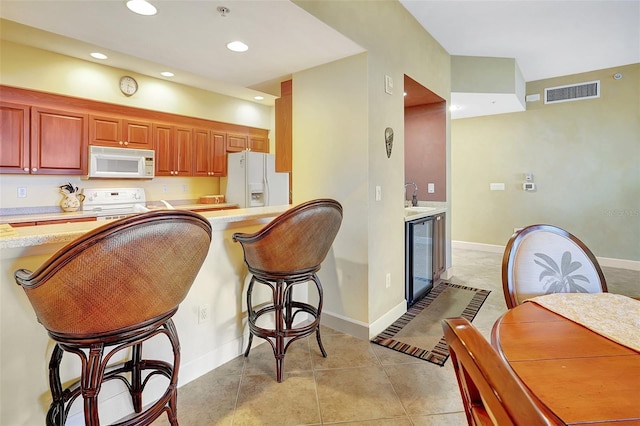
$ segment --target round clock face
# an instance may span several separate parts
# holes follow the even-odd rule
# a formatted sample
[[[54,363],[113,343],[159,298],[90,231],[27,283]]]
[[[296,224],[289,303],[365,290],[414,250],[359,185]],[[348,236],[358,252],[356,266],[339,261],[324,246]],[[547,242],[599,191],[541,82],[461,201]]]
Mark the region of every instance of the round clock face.
[[[123,93],[124,94],[128,96],[135,94],[138,89],[138,85],[135,79],[129,76],[123,76],[120,80],[120,88]]]

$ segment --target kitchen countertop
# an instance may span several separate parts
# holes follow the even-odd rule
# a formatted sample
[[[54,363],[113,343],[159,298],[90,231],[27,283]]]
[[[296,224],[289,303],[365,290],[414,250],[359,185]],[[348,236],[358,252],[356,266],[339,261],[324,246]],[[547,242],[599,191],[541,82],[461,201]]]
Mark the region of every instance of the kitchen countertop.
[[[109,221],[76,222],[22,227],[14,227],[15,234],[0,237],[0,249],[4,249],[36,246],[55,243],[67,243],[94,229],[107,223]],[[289,209],[290,205],[259,207],[210,211],[199,213],[208,219],[214,229],[224,229],[237,222],[256,221],[274,218]],[[84,217],[80,211],[75,213],[65,213],[65,217]],[[178,206],[182,209],[192,210],[183,206]],[[214,204],[209,206],[222,206],[222,204]],[[60,213],[54,218],[59,219]]]
[[[0,216],[0,224],[45,221],[49,220],[78,219],[96,217],[96,213],[92,211],[84,211],[80,210],[75,212],[64,212],[62,211],[50,213],[20,214]],[[239,206],[236,204],[223,203],[213,204],[180,204],[176,202],[169,201],[175,209],[195,211],[213,209],[233,209]],[[151,210],[157,210],[168,209],[160,202],[147,202],[146,207]]]
[[[441,213],[446,213],[447,208],[443,206],[417,206],[417,209],[411,211],[413,207],[405,207],[405,222],[415,221],[416,220],[426,218],[424,217],[434,216]]]

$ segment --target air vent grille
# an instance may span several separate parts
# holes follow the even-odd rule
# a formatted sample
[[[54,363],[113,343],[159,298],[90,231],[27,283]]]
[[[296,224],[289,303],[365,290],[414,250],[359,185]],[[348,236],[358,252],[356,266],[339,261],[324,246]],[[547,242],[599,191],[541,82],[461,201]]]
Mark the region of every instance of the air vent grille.
[[[554,87],[545,89],[545,104],[555,103],[579,100],[596,98],[600,98],[600,81],[595,81],[570,85]]]

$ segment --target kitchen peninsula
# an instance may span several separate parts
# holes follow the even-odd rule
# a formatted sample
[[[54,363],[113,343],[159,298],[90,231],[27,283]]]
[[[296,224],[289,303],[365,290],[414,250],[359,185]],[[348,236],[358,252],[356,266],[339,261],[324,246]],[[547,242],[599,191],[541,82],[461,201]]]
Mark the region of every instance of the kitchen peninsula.
[[[212,241],[208,255],[189,293],[174,317],[180,340],[182,351],[179,384],[183,385],[241,354],[246,340],[244,336],[247,309],[243,305],[247,274],[241,246],[231,241],[234,232],[255,232],[291,206],[275,206],[202,212],[213,226]],[[35,270],[55,252],[74,239],[106,222],[93,221],[15,228],[15,235],[0,238],[0,254],[2,283],[0,290],[2,341],[1,363],[5,371],[20,372],[15,374],[5,374],[1,386],[4,419],[11,419],[17,424],[41,424],[50,400],[47,378],[47,365],[53,345],[44,328],[39,324],[23,291],[15,282],[13,274],[19,268]],[[113,422],[127,413],[129,409],[128,395],[118,382],[104,385],[101,395],[105,398],[103,412],[109,414],[104,423]],[[63,361],[61,373],[64,382],[77,377],[77,367]],[[75,404],[70,415],[69,424],[80,424],[82,404]],[[159,339],[150,349],[161,358],[170,347]],[[209,318],[199,318],[198,311],[205,305]],[[152,378],[150,389],[152,396],[156,389]]]

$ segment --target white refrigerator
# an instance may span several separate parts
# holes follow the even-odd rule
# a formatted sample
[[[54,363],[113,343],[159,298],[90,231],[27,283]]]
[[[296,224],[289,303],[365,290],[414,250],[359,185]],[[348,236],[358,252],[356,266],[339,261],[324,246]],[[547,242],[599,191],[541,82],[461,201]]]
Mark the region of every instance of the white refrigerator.
[[[227,184],[225,194],[226,202],[236,204],[241,208],[258,207],[289,204],[289,173],[275,173],[275,156],[271,154],[247,151],[228,154],[227,177]]]

